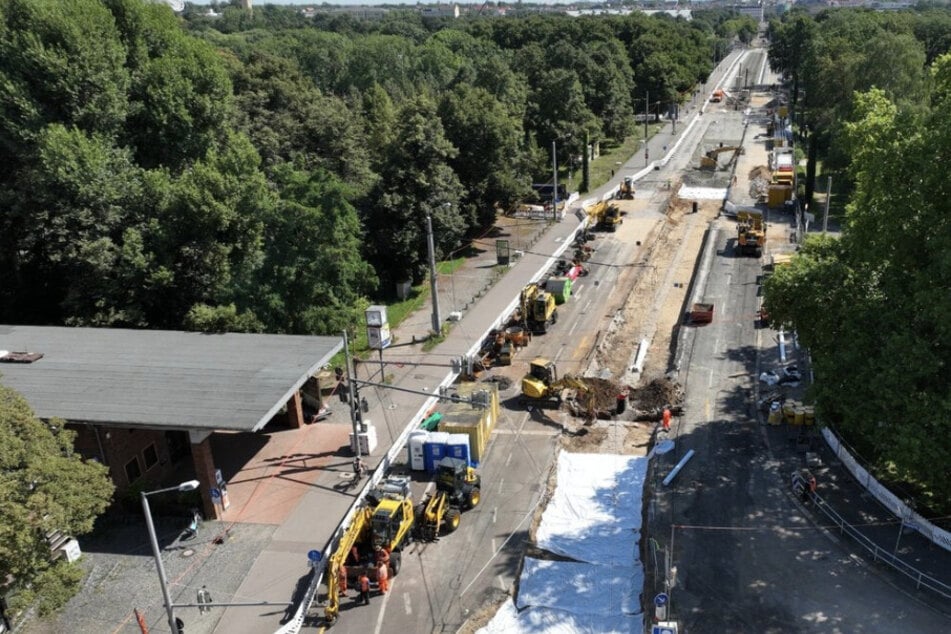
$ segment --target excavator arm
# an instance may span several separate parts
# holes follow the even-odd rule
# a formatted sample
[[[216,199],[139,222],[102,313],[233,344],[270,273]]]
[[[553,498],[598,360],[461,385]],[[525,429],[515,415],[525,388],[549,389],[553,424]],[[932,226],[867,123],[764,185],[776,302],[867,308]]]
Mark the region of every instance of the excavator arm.
[[[365,507],[358,512],[341,537],[337,547],[328,560],[326,579],[328,591],[327,605],[325,609],[325,618],[328,623],[334,623],[339,613],[339,573],[353,547],[362,536],[367,527],[369,516]]]

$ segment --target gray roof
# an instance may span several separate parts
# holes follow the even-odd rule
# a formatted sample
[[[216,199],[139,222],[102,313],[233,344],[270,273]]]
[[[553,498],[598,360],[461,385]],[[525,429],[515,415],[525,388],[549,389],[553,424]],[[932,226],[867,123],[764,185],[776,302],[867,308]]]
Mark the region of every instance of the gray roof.
[[[342,338],[261,334],[211,334],[188,332],[87,328],[13,326],[0,325],[0,351],[42,353],[44,357],[32,363],[0,363],[0,383],[21,393],[41,419],[56,417],[69,421],[131,427],[253,431],[260,430],[302,384],[342,348]]]

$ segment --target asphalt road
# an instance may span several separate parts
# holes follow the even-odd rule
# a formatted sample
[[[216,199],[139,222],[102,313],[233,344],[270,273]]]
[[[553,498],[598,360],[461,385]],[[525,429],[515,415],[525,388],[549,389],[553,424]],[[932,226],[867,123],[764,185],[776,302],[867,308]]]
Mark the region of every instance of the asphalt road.
[[[718,219],[713,228],[717,231],[702,300],[716,304],[714,323],[687,334],[679,378],[686,386],[686,412],[673,430],[677,448],[654,464],[648,534],[661,555],[667,551],[676,570],[676,583],[670,595],[670,613],[687,632],[813,633],[944,632],[951,627],[948,617],[914,596],[913,586],[876,569],[854,554],[854,544],[840,541],[823,526],[819,526],[789,493],[787,468],[777,454],[784,447],[766,443],[766,433],[755,417],[753,394],[763,352],[775,345],[776,333],[754,327],[762,271],[759,259],[733,256],[735,223]],[[707,115],[718,119],[718,128],[736,131],[744,119],[743,113],[723,109]],[[690,448],[697,452],[669,487],[659,482]],[[749,155],[737,172],[765,162]],[[785,218],[777,217],[772,229],[781,235]],[[662,556],[657,569],[663,578]],[[756,148],[747,135],[747,148]],[[647,556],[649,573],[654,562]]]

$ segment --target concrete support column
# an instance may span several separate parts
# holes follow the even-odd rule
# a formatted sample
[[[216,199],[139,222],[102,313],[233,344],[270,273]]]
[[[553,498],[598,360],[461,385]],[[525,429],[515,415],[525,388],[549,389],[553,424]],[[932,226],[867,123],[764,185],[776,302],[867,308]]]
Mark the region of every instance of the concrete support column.
[[[196,477],[199,481],[204,515],[205,519],[221,519],[219,508],[214,503],[210,495],[211,488],[217,487],[215,472],[214,460],[210,444],[211,432],[199,432],[189,431],[193,461]]]
[[[288,424],[293,428],[301,428],[304,426],[304,422],[302,406],[302,401],[300,391],[295,391],[293,395],[287,403],[287,414]]]

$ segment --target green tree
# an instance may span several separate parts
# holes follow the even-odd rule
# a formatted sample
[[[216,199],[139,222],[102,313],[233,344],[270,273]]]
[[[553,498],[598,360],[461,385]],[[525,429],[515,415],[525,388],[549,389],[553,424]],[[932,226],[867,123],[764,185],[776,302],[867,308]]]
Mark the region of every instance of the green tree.
[[[257,313],[270,331],[328,335],[339,332],[362,319],[360,311],[366,304],[362,299],[376,290],[377,279],[372,267],[361,258],[361,231],[357,210],[347,201],[348,191],[332,175],[321,171],[303,172],[285,164],[275,169],[274,180],[282,192],[282,199],[265,219],[265,257],[254,292]]]
[[[461,238],[474,223],[474,217],[462,215],[468,210],[460,209],[459,202],[467,194],[449,163],[459,152],[446,138],[434,104],[426,98],[419,98],[404,107],[398,116],[394,139],[387,151],[387,157],[381,172],[381,180],[371,198],[364,222],[366,255],[377,271],[386,290],[392,289],[392,283],[410,280],[418,282],[425,278],[427,260],[426,217],[431,216],[437,250],[440,256],[456,249]]]
[[[52,420],[47,423],[40,421],[23,398],[10,388],[0,385],[0,507],[0,575],[5,579],[14,579],[24,586],[43,577],[53,566],[46,534],[55,530],[71,535],[82,535],[92,530],[94,520],[109,504],[114,489],[105,466],[81,458],[73,450],[74,432],[64,429],[62,421]],[[64,578],[79,583],[73,574],[64,572]]]
[[[520,123],[512,118],[501,103],[485,90],[460,84],[442,100],[439,111],[447,139],[460,151],[449,162],[468,193],[461,204],[474,208],[478,227],[491,227],[495,220],[497,207],[507,209],[516,201],[528,193],[529,175],[520,173],[522,151],[519,145],[522,135]]]
[[[825,419],[845,434],[878,475],[913,483],[920,488],[918,500],[946,511],[951,492],[948,466],[951,462],[951,421],[937,413],[951,409],[951,385],[946,379],[951,333],[945,314],[951,307],[951,295],[935,290],[951,288],[951,226],[943,202],[951,192],[942,168],[933,159],[951,148],[951,127],[945,114],[951,102],[951,56],[937,59],[933,75],[935,90],[930,114],[922,117],[915,109],[903,110],[878,88],[855,97],[855,120],[845,125],[845,139],[854,156],[850,166],[856,189],[848,207],[843,239],[824,238],[807,241],[792,266],[777,272],[765,284],[766,303],[772,320],[795,329],[812,354],[816,376],[813,391]]]

